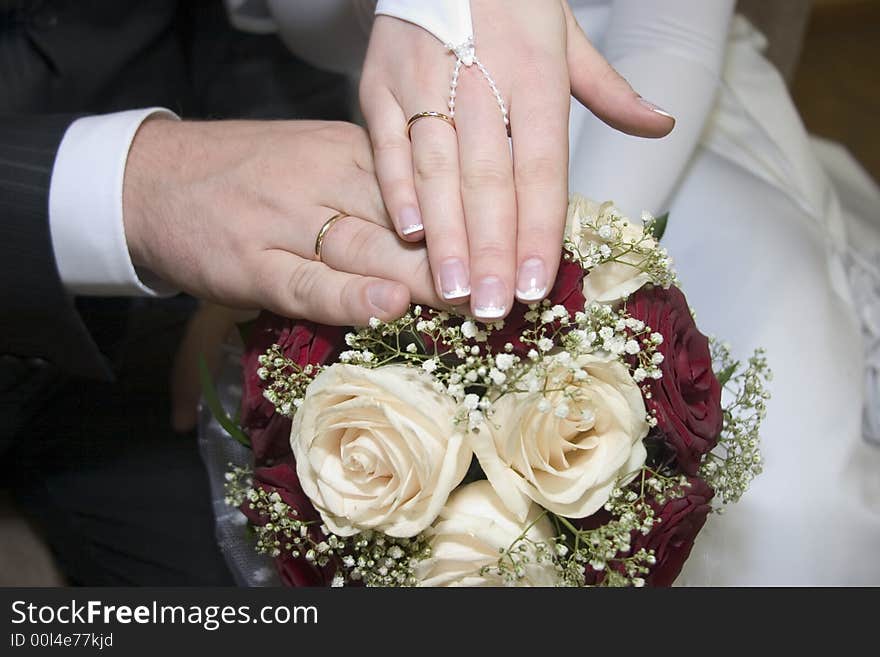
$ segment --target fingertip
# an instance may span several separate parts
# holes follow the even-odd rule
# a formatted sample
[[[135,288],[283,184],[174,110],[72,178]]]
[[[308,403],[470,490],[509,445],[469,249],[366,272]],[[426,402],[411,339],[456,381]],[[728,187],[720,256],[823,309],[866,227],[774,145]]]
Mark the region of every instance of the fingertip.
[[[400,233],[399,236],[402,240],[409,243],[416,244],[424,241],[424,229],[422,227],[413,230],[411,233]]]
[[[423,239],[425,235],[425,227],[422,221],[422,214],[416,205],[408,204],[401,207],[396,213],[395,222],[397,225],[397,232],[401,238],[409,242],[417,242]]]
[[[518,301],[527,304],[539,302],[545,298],[550,289],[550,273],[544,259],[539,257],[528,257],[518,266],[515,294]]]
[[[418,208],[413,205],[404,205],[397,214],[396,221],[399,236],[404,240],[408,242],[418,242],[424,240],[424,227],[421,214]]]
[[[472,313],[478,320],[489,323],[503,319],[509,312],[512,306],[512,296],[506,283],[501,277],[494,275],[487,275],[477,281],[470,299]]]
[[[652,138],[661,138],[666,136],[671,133],[675,126],[676,120],[674,116],[663,108],[639,95],[637,98],[640,109],[640,114],[646,118],[641,124],[639,132],[637,136]]]
[[[631,136],[650,139],[662,138],[670,134],[675,126],[675,119],[667,113],[661,113],[645,108],[639,103],[635,103],[635,108],[631,107],[626,111],[620,111],[612,115],[593,110],[597,117],[614,129]]]
[[[571,90],[575,98],[604,122],[613,128],[631,136],[646,138],[661,138],[671,133],[675,126],[675,119],[672,114],[658,105],[642,97],[632,87],[588,42],[584,42],[580,49],[579,64],[570,64]]]
[[[400,317],[408,310],[410,303],[410,293],[408,288],[400,283],[379,279],[372,279],[366,286],[366,303],[370,316],[385,321],[390,321]]]
[[[471,294],[470,278],[468,268],[463,259],[456,257],[450,257],[441,261],[437,267],[436,284],[437,293],[447,304],[460,304],[465,302]]]

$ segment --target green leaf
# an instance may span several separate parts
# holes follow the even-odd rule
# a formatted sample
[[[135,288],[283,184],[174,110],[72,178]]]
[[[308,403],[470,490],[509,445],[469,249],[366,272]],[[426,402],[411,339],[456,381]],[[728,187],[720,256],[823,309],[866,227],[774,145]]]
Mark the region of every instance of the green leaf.
[[[251,448],[251,444],[249,438],[235,422],[229,418],[220,401],[215,388],[211,374],[203,355],[199,355],[199,370],[201,386],[204,399],[213,416],[227,433],[238,442],[247,448]]]
[[[717,378],[719,383],[722,387],[726,385],[734,375],[739,368],[740,364],[738,360],[727,367],[717,374]]]
[[[668,212],[656,217],[652,227],[652,236],[658,241],[660,241],[665,233],[669,217],[669,213]]]

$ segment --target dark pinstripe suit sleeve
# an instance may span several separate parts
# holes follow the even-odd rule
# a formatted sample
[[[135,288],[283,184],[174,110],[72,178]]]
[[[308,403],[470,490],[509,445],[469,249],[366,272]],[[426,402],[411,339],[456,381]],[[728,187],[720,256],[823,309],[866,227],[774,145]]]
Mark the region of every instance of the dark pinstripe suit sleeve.
[[[56,267],[48,222],[49,192],[52,169],[57,151],[65,131],[76,116],[66,115],[0,115],[0,355],[43,359],[72,374],[96,378],[110,378],[109,370],[62,284]]]

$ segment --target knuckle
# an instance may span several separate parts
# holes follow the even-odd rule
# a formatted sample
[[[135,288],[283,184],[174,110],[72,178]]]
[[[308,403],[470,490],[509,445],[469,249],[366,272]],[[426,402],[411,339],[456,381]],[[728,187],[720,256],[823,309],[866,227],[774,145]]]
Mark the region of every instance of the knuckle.
[[[360,155],[364,153],[372,154],[372,145],[366,131],[358,126],[351,124],[346,124],[351,127],[346,128],[347,140],[355,154]]]
[[[518,65],[516,76],[516,83],[519,88],[528,90],[529,94],[539,98],[551,98],[564,91],[568,96],[569,77],[565,67],[560,65],[560,58],[564,58],[564,52],[552,52],[546,49],[537,49],[533,47],[524,53]]]
[[[373,151],[377,171],[387,180],[383,184],[391,184],[387,179],[389,175],[393,175],[397,178],[403,178],[403,172],[412,172],[412,161],[408,141],[393,137],[386,137],[373,140]]]
[[[457,171],[457,163],[452,154],[442,149],[435,146],[431,146],[424,150],[417,151],[414,155],[414,172],[417,179],[424,181],[448,177],[453,177]]]
[[[497,189],[512,187],[512,174],[509,167],[500,162],[488,159],[479,159],[471,162],[462,169],[462,188],[468,191],[477,191],[484,188]]]
[[[262,252],[246,268],[248,271],[248,278],[251,287],[254,291],[254,296],[261,297],[267,297],[271,299],[277,298],[278,279],[277,272],[270,262]]]
[[[323,252],[324,262],[336,271],[360,272],[381,270],[389,248],[389,238],[396,239],[390,231],[365,220],[349,217],[340,221],[327,236]]]
[[[339,289],[337,300],[339,307],[346,309],[346,313],[351,321],[359,321],[365,307],[366,307],[365,294],[365,288],[360,284],[360,280],[355,278],[351,278],[344,283]]]
[[[235,260],[241,261],[253,250],[254,246],[260,246],[265,237],[259,217],[254,217],[254,213],[249,213],[244,207],[241,212],[235,212],[236,206],[230,203],[232,211],[230,215],[239,218],[229,222],[222,228],[228,233],[224,237],[223,243]]]
[[[518,86],[529,89],[537,89],[545,85],[548,73],[556,68],[558,60],[556,56],[552,55],[545,50],[538,49],[533,46],[525,47],[521,54],[517,67],[516,79]]]
[[[613,99],[620,94],[630,95],[634,93],[628,82],[612,67],[606,63],[594,80],[594,92],[598,98],[606,102]]]
[[[379,156],[397,156],[401,154],[405,154],[409,147],[409,142],[402,137],[397,135],[386,135],[373,135],[372,141],[374,152]]]
[[[358,153],[371,148],[368,136],[364,129],[354,124],[342,121],[326,122],[320,129],[321,133],[325,138],[328,141],[342,149],[348,148],[351,152]]]
[[[287,272],[279,271],[275,261],[271,258],[266,257],[266,253],[261,253],[259,257],[255,258],[247,269],[248,290],[247,294],[255,301],[269,310],[288,317],[294,316],[294,309],[290,297],[285,288],[285,276]]]
[[[315,264],[305,262],[293,268],[289,273],[282,298],[287,299],[287,303],[297,314],[302,315],[308,314],[310,309],[316,306],[322,297],[320,280],[321,276],[320,268]]]
[[[516,164],[516,172],[517,186],[539,186],[558,185],[567,178],[567,168],[564,160],[549,154],[531,156]]]
[[[513,245],[497,240],[483,240],[471,246],[471,258],[474,260],[481,260],[494,263],[505,262],[509,260],[513,251]]]
[[[364,129],[352,123],[341,121],[339,121],[332,124],[335,128],[340,139],[348,142],[358,140],[365,140],[366,137]]]
[[[339,234],[338,239],[341,246],[340,257],[343,265],[350,267],[364,260],[364,254],[370,254],[381,252],[382,245],[377,242],[380,235],[380,230],[368,222],[351,219],[346,219]]]

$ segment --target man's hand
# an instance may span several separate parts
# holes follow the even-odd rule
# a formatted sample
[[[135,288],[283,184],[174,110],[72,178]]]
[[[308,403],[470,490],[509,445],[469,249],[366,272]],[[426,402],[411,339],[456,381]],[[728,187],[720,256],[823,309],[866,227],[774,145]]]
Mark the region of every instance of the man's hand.
[[[307,121],[271,122],[224,121],[195,123],[158,119],[147,121],[138,132],[128,158],[123,195],[125,232],[134,265],[195,296],[236,308],[264,308],[289,317],[305,317],[321,323],[364,325],[373,316],[387,321],[404,314],[411,299],[435,306],[443,305],[434,292],[425,250],[399,241],[388,219],[375,176],[369,142],[363,130],[351,124]],[[325,237],[321,262],[314,255],[315,237],[324,223],[339,211],[351,215],[335,223]]]

